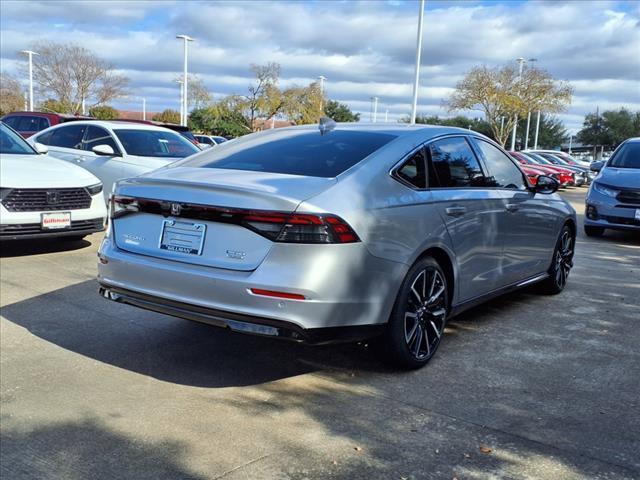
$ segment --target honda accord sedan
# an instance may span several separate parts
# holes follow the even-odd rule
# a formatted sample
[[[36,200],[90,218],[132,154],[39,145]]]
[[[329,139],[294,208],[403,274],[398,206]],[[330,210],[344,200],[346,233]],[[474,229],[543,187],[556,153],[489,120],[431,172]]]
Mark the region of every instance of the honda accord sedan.
[[[109,229],[99,251],[99,280],[101,294],[107,299],[236,331],[317,343],[379,337],[389,358],[404,369],[424,366],[438,349],[448,319],[485,300],[526,285],[539,283],[542,291],[553,294],[563,291],[572,265],[576,227],[575,210],[556,193],[558,181],[540,174],[534,188],[516,163],[497,144],[476,132],[448,127],[339,124],[327,120],[319,125],[270,130],[237,139],[150,173],[118,182],[111,199]]]

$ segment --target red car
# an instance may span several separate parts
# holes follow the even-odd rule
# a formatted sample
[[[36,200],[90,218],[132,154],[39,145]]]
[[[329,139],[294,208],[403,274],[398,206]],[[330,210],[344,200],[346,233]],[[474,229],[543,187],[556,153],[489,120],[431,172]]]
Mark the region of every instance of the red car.
[[[557,179],[560,183],[560,186],[563,187],[575,185],[575,181],[574,172],[561,167],[549,165],[542,165],[521,152],[510,151],[511,156],[518,161],[521,165],[531,167],[543,171],[547,175]]]
[[[92,119],[93,117],[84,116],[53,113],[39,112],[20,111],[10,113],[2,117],[0,120],[18,132],[23,138],[27,138],[42,130],[55,125],[71,121]]]

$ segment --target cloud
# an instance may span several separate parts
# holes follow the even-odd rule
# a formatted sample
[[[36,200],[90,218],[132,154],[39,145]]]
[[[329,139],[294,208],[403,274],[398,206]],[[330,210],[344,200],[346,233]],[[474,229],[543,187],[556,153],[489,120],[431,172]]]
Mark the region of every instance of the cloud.
[[[382,113],[388,107],[391,120],[408,114],[413,80],[417,19],[416,2],[197,2],[19,2],[3,1],[0,22],[0,59],[2,69],[15,73],[22,58],[15,53],[37,40],[48,39],[80,43],[114,64],[131,78],[133,97],[147,97],[150,110],[177,106],[177,87],[170,83],[182,70],[182,46],[174,34],[186,33],[197,39],[190,47],[190,71],[197,73],[216,96],[244,92],[250,81],[249,65],[276,61],[282,65],[282,85],[305,84],[322,74],[329,78],[325,86],[330,97],[345,102],[368,119],[371,96],[379,96]],[[476,64],[502,65],[520,56],[539,59],[536,65],[573,84],[576,94],[568,111],[561,116],[569,128],[579,128],[583,115],[599,106],[640,108],[640,10],[630,2],[445,2],[433,1],[426,4],[420,98],[421,113],[447,115],[441,104],[467,70]],[[117,105],[133,109],[137,104],[125,99]]]

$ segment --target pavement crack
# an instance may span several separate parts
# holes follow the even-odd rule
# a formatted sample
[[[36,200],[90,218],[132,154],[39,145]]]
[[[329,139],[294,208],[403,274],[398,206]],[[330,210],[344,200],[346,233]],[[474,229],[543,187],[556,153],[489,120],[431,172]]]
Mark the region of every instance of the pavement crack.
[[[220,475],[213,478],[213,480],[217,480],[222,479],[226,477],[232,473],[258,462],[270,456],[270,454],[266,454],[249,461],[243,464],[226,471]]]

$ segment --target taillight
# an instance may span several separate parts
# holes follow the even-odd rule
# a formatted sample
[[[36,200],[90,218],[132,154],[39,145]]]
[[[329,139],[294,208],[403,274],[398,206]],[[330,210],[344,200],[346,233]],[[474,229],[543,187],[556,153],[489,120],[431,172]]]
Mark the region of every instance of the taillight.
[[[347,223],[339,217],[331,215],[301,214],[285,214],[278,212],[252,212],[243,216],[241,223],[252,230],[276,242],[293,243],[349,243],[358,242],[359,238]]]
[[[110,217],[114,219],[130,213],[139,212],[139,207],[137,198],[115,195],[111,195],[110,200]]]
[[[119,195],[111,195],[110,218],[115,219],[130,213],[140,212],[193,219],[240,225],[275,242],[317,244],[338,244],[359,242],[360,240],[349,224],[338,216],[327,214],[290,213],[275,211],[251,210],[196,204],[172,202],[160,200],[130,197]]]

